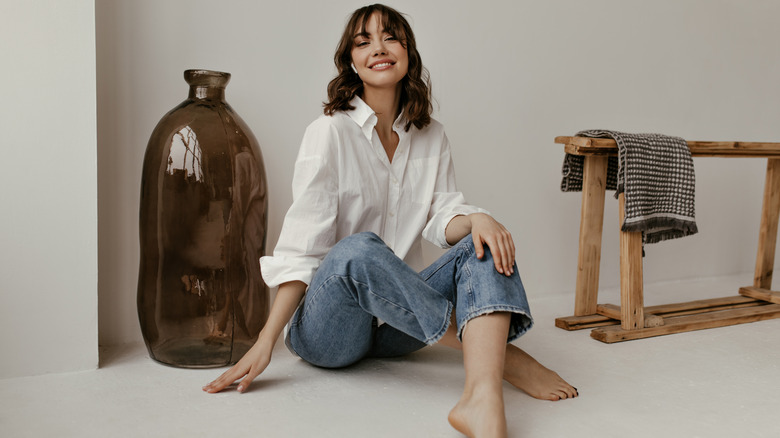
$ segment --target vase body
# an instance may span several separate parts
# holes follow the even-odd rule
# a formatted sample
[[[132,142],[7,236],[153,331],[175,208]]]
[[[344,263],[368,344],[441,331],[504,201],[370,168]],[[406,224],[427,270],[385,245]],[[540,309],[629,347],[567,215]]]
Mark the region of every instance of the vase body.
[[[142,334],[151,357],[158,362],[179,367],[197,368],[223,366],[237,362],[255,341],[268,316],[270,295],[261,275],[259,261],[265,250],[267,217],[267,187],[263,159],[256,139],[247,126],[225,101],[225,88],[231,74],[204,70],[188,70],[183,74],[190,87],[189,97],[162,118],[151,135],[144,157],[140,206],[140,259],[137,304]]]

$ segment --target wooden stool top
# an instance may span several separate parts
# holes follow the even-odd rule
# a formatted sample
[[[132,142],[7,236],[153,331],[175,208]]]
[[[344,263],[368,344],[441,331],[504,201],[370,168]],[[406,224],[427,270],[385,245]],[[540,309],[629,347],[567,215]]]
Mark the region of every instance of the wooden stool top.
[[[780,157],[780,143],[727,141],[723,142],[709,141],[687,141],[692,156],[705,157]],[[555,138],[555,143],[564,144],[566,153],[577,155],[617,155],[617,144],[613,139],[603,138],[594,138],[570,136],[560,136]]]

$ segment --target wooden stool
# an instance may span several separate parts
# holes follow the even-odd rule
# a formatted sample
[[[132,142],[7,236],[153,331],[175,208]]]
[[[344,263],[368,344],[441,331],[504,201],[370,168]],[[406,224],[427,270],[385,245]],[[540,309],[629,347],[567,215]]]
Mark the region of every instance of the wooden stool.
[[[555,138],[555,143],[564,144],[566,153],[584,156],[582,203],[574,316],[557,318],[555,325],[568,331],[596,327],[590,334],[595,339],[609,343],[758,321],[780,317],[780,293],[770,290],[771,286],[780,210],[780,143],[716,142],[688,141],[689,148],[693,157],[748,157],[768,159],[754,281],[753,286],[740,288],[738,296],[701,300],[683,303],[643,307],[642,232],[620,232],[620,286],[621,306],[598,304],[599,275],[608,157],[618,155],[615,140],[564,136]],[[619,197],[620,225],[623,221],[625,201],[622,193]]]

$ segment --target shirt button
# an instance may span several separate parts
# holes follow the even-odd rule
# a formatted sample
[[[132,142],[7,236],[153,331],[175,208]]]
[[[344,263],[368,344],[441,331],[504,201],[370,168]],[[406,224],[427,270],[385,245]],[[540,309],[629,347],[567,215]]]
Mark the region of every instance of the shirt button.
[[[395,216],[395,212],[390,212],[389,215],[390,217],[394,217]]]

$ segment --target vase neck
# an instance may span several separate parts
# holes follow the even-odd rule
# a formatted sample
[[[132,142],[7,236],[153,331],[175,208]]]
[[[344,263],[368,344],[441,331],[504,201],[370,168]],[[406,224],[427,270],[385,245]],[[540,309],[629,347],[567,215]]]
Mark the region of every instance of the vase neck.
[[[189,99],[203,99],[216,100],[225,101],[225,88],[212,87],[208,86],[198,86],[194,85],[190,87],[189,94]]]
[[[185,80],[190,86],[189,99],[210,99],[224,101],[225,97],[225,88],[230,79],[229,73],[206,70],[186,70],[184,73]]]

